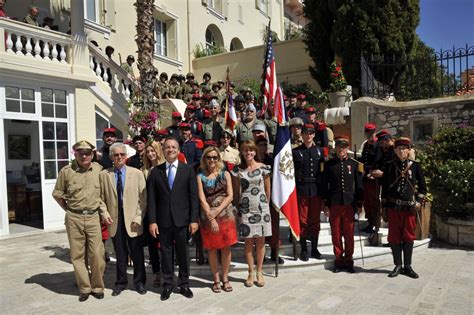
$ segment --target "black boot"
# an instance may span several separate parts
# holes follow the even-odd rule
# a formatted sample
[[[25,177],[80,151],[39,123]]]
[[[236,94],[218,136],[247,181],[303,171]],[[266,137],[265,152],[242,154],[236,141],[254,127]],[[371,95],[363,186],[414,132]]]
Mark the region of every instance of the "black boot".
[[[277,256],[276,253],[276,249],[272,248],[271,249],[271,260],[275,262],[277,261],[275,260],[278,259],[278,264],[284,264],[284,261],[279,255],[278,258],[275,256]]]
[[[318,237],[313,237],[311,241],[312,243],[311,257],[315,258],[319,260],[323,259],[323,257],[322,255],[317,248],[318,244]]]
[[[419,278],[419,275],[411,268],[412,256],[414,242],[410,242],[408,243],[404,243],[403,246],[404,266],[403,274],[411,278],[415,279]]]
[[[305,238],[300,238],[300,248],[301,246],[300,259],[303,261],[307,261],[309,260],[308,256],[307,247],[306,241],[308,240]]]
[[[392,272],[389,273],[388,277],[395,277],[402,273],[402,248],[401,244],[396,244],[398,245],[393,245],[391,246],[393,258],[395,266],[395,267]]]

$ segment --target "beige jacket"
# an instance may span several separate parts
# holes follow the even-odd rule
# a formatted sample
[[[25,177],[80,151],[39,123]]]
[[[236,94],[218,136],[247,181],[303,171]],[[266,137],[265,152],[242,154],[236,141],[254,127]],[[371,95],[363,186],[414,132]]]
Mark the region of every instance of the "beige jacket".
[[[143,173],[139,170],[132,167],[125,166],[125,182],[123,192],[123,207],[125,224],[127,232],[130,237],[134,237],[142,235],[143,231],[143,219],[146,213],[146,183]],[[118,216],[118,209],[117,194],[114,168],[109,168],[101,172],[99,176],[102,203],[101,208],[101,216],[104,220],[109,217],[114,221],[109,227],[109,232],[111,237],[115,236],[117,230]],[[141,226],[132,228],[132,222],[138,223]]]

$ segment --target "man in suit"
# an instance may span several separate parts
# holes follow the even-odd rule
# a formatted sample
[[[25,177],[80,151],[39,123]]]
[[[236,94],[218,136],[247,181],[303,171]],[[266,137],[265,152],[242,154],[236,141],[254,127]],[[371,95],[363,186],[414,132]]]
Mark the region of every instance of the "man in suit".
[[[112,238],[117,259],[116,266],[116,281],[112,296],[117,296],[125,289],[128,283],[126,268],[127,268],[127,259],[130,253],[134,267],[133,282],[137,292],[142,295],[146,293],[145,285],[146,281],[143,246],[141,240],[141,236],[143,232],[143,218],[146,212],[146,183],[143,174],[140,170],[125,165],[126,157],[126,146],[122,143],[114,143],[110,148],[110,156],[113,162],[114,166],[101,172],[99,176],[100,182],[102,204],[101,205],[101,214],[103,221],[109,225],[109,231]]]
[[[160,235],[162,259],[163,290],[161,294],[161,300],[167,300],[172,292],[174,268],[173,261],[173,243],[174,243],[179,264],[179,281],[180,293],[187,298],[192,298],[193,294],[189,287],[189,252],[187,240],[188,230],[192,235],[198,230],[198,217],[199,205],[197,191],[197,184],[193,166],[178,161],[179,143],[175,138],[170,137],[165,140],[163,148],[166,162],[153,168],[148,178],[148,213],[150,234],[154,237]]]

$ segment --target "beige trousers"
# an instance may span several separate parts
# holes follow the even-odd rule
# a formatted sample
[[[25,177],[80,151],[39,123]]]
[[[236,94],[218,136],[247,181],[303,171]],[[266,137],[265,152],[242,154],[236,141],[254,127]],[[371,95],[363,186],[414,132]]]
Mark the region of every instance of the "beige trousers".
[[[102,240],[100,221],[98,213],[90,215],[77,214],[67,211],[66,214],[65,222],[70,248],[70,255],[73,266],[78,287],[81,293],[102,293],[104,290],[104,282],[103,277],[105,268],[104,247]],[[90,266],[90,275],[87,267],[87,263],[85,260],[85,253],[87,245],[88,258]]]

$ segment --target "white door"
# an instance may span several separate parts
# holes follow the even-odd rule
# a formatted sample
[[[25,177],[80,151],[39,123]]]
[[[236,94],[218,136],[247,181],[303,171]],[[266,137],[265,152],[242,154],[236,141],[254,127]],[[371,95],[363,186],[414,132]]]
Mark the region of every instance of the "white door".
[[[64,226],[64,218],[65,212],[56,202],[52,196],[58,172],[63,167],[69,164],[70,159],[71,137],[71,127],[69,122],[69,118],[70,109],[68,105],[68,101],[69,97],[67,91],[58,89],[41,88],[41,120],[39,130],[41,142],[40,149],[43,164],[41,168],[42,185],[43,218],[45,230],[60,228]]]

